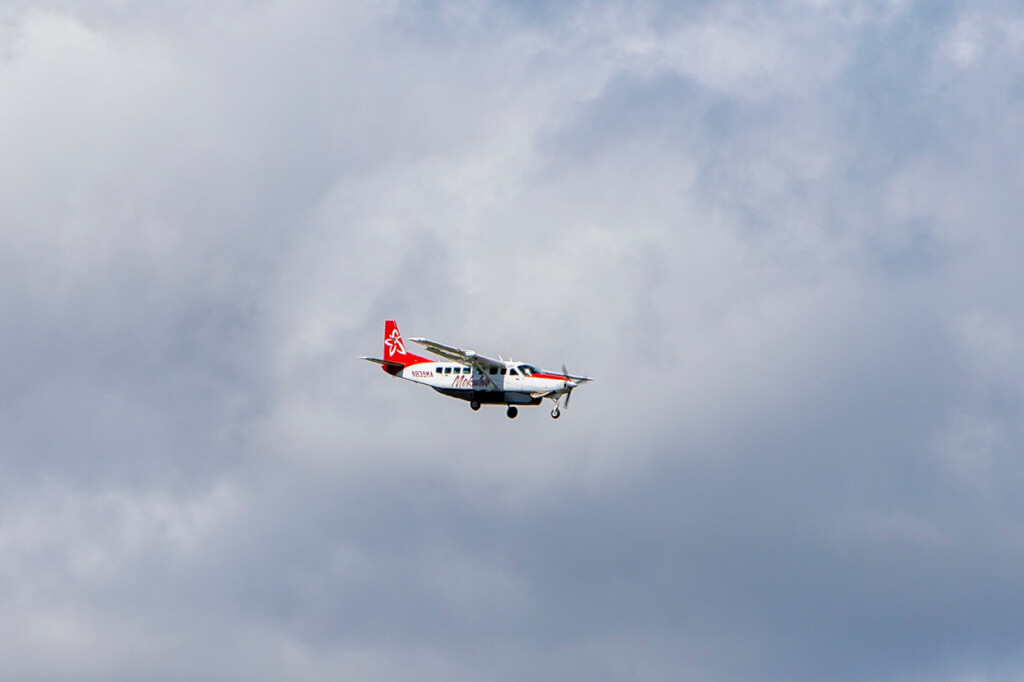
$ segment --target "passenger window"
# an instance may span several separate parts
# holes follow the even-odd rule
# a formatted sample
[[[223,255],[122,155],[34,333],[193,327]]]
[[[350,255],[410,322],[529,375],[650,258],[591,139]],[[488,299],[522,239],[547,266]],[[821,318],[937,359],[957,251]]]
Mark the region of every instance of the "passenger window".
[[[500,370],[500,374],[502,375],[506,375],[507,371],[507,369],[505,368],[501,368]]]
[[[496,375],[498,371],[496,367],[492,367],[490,368],[489,369],[489,374],[492,375]]]
[[[450,367],[445,367],[444,369],[444,373],[446,374],[450,374],[452,370],[452,368]]]
[[[443,368],[439,366],[436,369],[436,373],[440,374],[443,372]]]
[[[471,373],[471,369],[468,367],[463,367],[462,370],[462,374],[469,374]]]

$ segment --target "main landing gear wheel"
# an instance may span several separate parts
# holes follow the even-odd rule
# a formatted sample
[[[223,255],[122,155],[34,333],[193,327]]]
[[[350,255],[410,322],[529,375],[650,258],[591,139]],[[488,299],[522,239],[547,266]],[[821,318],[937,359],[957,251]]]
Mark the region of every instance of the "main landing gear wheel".
[[[518,415],[518,409],[514,406],[510,405],[507,410],[507,414],[508,418],[513,419]]]
[[[480,401],[474,400],[470,402],[470,406],[473,411],[476,411],[480,409],[481,405]]]
[[[559,418],[561,413],[558,407],[555,407],[551,412],[551,416],[554,420]]]

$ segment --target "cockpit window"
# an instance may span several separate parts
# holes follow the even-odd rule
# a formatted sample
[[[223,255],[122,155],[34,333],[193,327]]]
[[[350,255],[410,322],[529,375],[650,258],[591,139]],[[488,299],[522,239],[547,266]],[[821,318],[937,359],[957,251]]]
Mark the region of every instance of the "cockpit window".
[[[520,365],[519,370],[523,375],[528,377],[532,375],[536,370],[532,367],[527,365]]]
[[[510,376],[511,375],[518,376],[518,373],[515,368],[511,368],[509,371]]]

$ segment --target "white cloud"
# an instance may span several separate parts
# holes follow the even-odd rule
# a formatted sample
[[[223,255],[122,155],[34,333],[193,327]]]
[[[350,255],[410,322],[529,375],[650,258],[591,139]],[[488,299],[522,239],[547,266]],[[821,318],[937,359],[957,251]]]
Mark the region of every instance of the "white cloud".
[[[140,224],[131,202],[118,195],[116,183],[127,178],[125,165],[136,160],[139,126],[158,111],[167,82],[173,78],[173,69],[163,54],[141,45],[119,45],[69,17],[50,12],[27,15],[14,42],[13,57],[0,67],[0,127],[6,132],[0,140],[0,195],[5,206],[3,238],[6,262],[31,277],[76,287],[87,276],[130,254],[157,260],[165,255],[168,236],[152,225]]]

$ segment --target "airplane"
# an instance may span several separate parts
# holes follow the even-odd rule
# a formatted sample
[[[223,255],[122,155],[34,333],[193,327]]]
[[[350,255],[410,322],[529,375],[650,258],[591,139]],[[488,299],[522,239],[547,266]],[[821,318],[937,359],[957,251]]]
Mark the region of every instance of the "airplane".
[[[386,359],[363,356],[359,358],[377,364],[390,375],[426,385],[447,396],[468,401],[472,410],[478,411],[482,404],[507,404],[507,417],[514,419],[518,413],[517,405],[539,405],[545,397],[556,403],[551,412],[552,419],[559,419],[561,401],[564,396],[567,409],[573,388],[593,378],[568,374],[564,365],[560,373],[541,370],[531,365],[510,360],[488,358],[473,351],[454,347],[417,337],[409,339],[446,360],[440,362],[419,356],[407,351],[396,322],[388,319],[385,323],[383,353]]]

